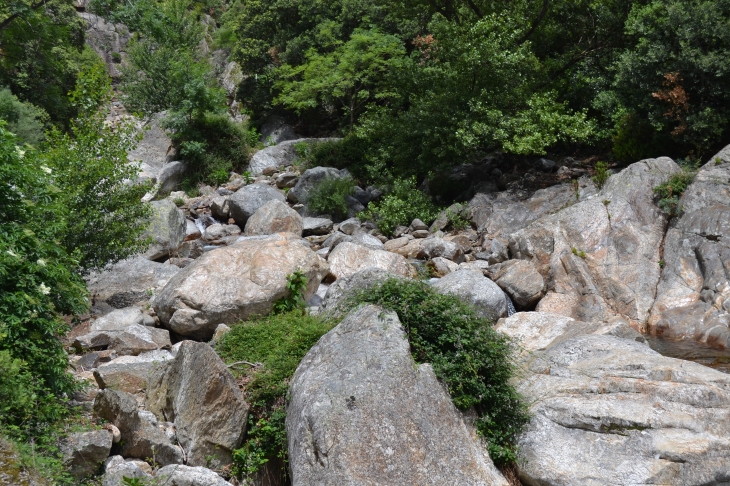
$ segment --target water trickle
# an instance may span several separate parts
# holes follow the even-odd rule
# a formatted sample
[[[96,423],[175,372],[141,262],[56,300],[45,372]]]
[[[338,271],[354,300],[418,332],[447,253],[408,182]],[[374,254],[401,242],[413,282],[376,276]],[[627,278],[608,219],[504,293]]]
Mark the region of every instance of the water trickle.
[[[507,315],[508,317],[513,315],[517,312],[512,301],[509,295],[508,294],[503,292],[505,296],[507,303]]]

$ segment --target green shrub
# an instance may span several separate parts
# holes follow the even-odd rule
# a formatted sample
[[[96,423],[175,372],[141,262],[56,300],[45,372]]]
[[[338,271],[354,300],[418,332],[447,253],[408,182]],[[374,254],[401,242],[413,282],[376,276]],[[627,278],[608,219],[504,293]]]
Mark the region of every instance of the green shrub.
[[[274,464],[268,470],[284,479],[288,475],[287,456],[287,442],[285,424],[286,396],[290,380],[301,360],[313,345],[335,325],[335,321],[325,320],[316,316],[308,316],[296,311],[272,315],[235,325],[217,346],[217,351],[226,362],[244,361],[253,364],[234,368],[234,374],[245,379],[244,397],[251,406],[247,435],[242,447],[234,451],[234,473],[248,479],[268,463]]]
[[[9,89],[5,88],[0,89],[0,119],[7,121],[7,129],[13,133],[23,142],[36,146],[42,142],[44,138],[44,127],[49,120],[48,115],[41,109],[29,103],[22,102],[12,94]]]
[[[297,309],[303,310],[305,305],[304,294],[307,284],[307,278],[301,270],[302,269],[298,269],[292,274],[287,275],[287,286],[288,295],[274,302],[273,313],[280,314],[293,311]]]
[[[398,225],[408,225],[416,218],[420,219],[426,224],[430,224],[436,218],[438,211],[428,196],[416,188],[416,180],[414,176],[408,179],[397,179],[393,184],[391,192],[380,201],[371,203],[366,211],[357,215],[362,219],[372,219],[377,223],[380,230],[386,235],[391,235]]]
[[[337,218],[341,219],[347,216],[348,208],[346,198],[354,193],[355,184],[352,178],[346,177],[344,178],[327,178],[322,181],[311,191],[309,199],[307,203],[309,209],[318,214],[329,214]]]
[[[603,188],[604,185],[610,176],[611,175],[608,169],[608,165],[604,162],[598,161],[595,166],[595,174],[592,178],[593,182],[595,183],[599,190]]]
[[[352,306],[362,303],[376,304],[397,313],[407,333],[414,359],[420,363],[431,363],[436,374],[447,387],[454,403],[461,410],[475,409],[478,416],[475,423],[478,432],[486,439],[490,456],[498,465],[516,461],[515,440],[529,420],[526,405],[510,382],[517,370],[512,358],[515,347],[508,337],[495,331],[488,320],[479,316],[474,309],[454,296],[440,294],[423,282],[391,279],[378,286],[363,291],[351,299]]]
[[[657,196],[659,200],[658,205],[662,210],[670,216],[676,216],[680,214],[682,210],[680,198],[691,183],[696,175],[696,171],[686,167],[679,172],[671,176],[668,181],[655,187],[653,191]]]

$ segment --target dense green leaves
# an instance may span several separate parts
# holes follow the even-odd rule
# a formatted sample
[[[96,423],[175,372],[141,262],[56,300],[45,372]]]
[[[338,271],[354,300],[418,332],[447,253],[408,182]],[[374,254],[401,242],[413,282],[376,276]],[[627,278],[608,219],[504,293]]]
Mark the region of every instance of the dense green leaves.
[[[516,460],[514,445],[518,435],[529,420],[526,405],[510,383],[517,370],[511,358],[515,348],[508,337],[492,329],[490,321],[478,316],[474,309],[453,296],[439,294],[424,282],[391,279],[380,285],[361,292],[354,298],[352,304],[363,303],[377,304],[397,313],[407,333],[413,355],[417,362],[432,364],[434,371],[447,387],[455,405],[462,410],[474,409],[479,417],[474,421],[478,431],[487,441],[490,455],[497,464],[504,464]]]

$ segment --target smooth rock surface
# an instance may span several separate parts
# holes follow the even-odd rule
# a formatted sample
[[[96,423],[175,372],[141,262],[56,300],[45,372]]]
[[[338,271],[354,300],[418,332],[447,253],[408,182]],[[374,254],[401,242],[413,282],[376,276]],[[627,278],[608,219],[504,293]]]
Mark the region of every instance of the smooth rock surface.
[[[492,281],[484,276],[479,270],[460,269],[448,274],[433,284],[433,288],[441,293],[455,295],[473,306],[481,316],[495,321],[507,315],[507,302],[503,291]]]
[[[390,273],[406,277],[415,277],[416,273],[415,269],[408,263],[404,257],[384,250],[373,249],[351,242],[342,242],[329,255],[328,260],[330,267],[330,273],[338,279],[352,275],[361,270],[372,267],[379,268]]]
[[[108,456],[112,446],[112,434],[106,430],[93,430],[95,431],[71,433],[61,442],[60,450],[63,456],[63,460],[64,466],[73,477],[81,479],[97,472],[103,462]]]
[[[542,276],[531,262],[524,260],[510,260],[503,263],[492,265],[486,271],[488,277],[494,281],[497,285],[505,291],[516,304],[522,308],[529,308],[534,307],[544,295],[545,283]]]
[[[160,368],[148,384],[146,408],[158,417],[174,423],[177,433],[177,439],[187,453],[187,464],[191,466],[224,467],[232,463],[232,451],[240,445],[246,429],[249,408],[243,397],[233,376],[221,359],[208,344],[191,341],[183,341],[174,360],[169,361],[165,368]]]
[[[229,207],[229,214],[241,228],[244,228],[249,218],[261,207],[272,200],[285,201],[284,195],[276,189],[270,186],[262,184],[251,184],[241,188],[229,197],[228,201]]]
[[[226,481],[213,471],[204,467],[192,467],[181,465],[168,465],[158,470],[155,474],[155,480],[159,481],[166,486],[233,486],[227,481]]]
[[[320,235],[327,235],[333,230],[333,223],[330,219],[326,218],[305,217],[302,219],[303,229],[303,236]]]
[[[421,253],[419,256],[429,259],[440,257],[450,260],[458,264],[464,262],[464,256],[463,251],[458,244],[444,239],[434,237],[436,238],[428,238],[421,243]]]
[[[343,486],[369,484],[396,485],[404,484],[433,485],[457,484],[503,486],[508,484],[494,466],[481,442],[466,424],[428,364],[415,365],[405,333],[395,313],[387,312],[376,306],[366,306],[352,313],[334,329],[320,339],[301,362],[291,382],[286,421],[293,486],[320,484]]]
[[[404,277],[389,272],[381,268],[373,267],[363,269],[351,275],[338,279],[328,287],[324,296],[321,307],[330,311],[339,311],[348,298],[361,291],[379,284],[391,278],[401,279]]]
[[[646,322],[653,304],[660,273],[659,260],[667,219],[653,201],[653,188],[679,170],[679,166],[667,157],[636,162],[608,179],[600,193],[543,218],[511,236],[509,246],[512,258],[530,260],[547,282],[547,292],[535,310],[562,314],[583,321],[605,321],[617,315],[629,319],[637,329]]]
[[[284,232],[291,233],[298,236],[302,236],[303,230],[303,224],[302,217],[285,203],[278,200],[272,200],[261,207],[249,218],[246,224],[244,232],[244,236],[269,235]]]
[[[616,485],[692,485],[726,484],[730,470],[730,375],[690,362],[661,356],[644,344],[611,336],[587,335],[564,340],[533,356],[518,388],[531,405],[532,420],[518,441],[520,477],[525,484],[581,486]]]
[[[153,307],[162,324],[180,335],[206,341],[211,338],[218,324],[228,324],[244,320],[253,315],[266,315],[272,311],[274,301],[288,294],[286,277],[299,269],[306,275],[308,283],[304,293],[306,300],[315,293],[319,284],[329,271],[327,263],[313,252],[305,241],[286,234],[267,237],[251,237],[227,247],[216,249],[206,253],[177,274],[158,295],[154,300]]]
[[[97,319],[90,325],[90,331],[121,331],[133,325],[145,325],[146,321],[145,316],[138,307],[128,307],[115,310],[108,314]]]
[[[324,167],[317,167],[307,170],[302,174],[294,187],[287,192],[287,200],[293,203],[297,203],[306,204],[310,196],[310,192],[319,184],[326,179],[331,178],[342,178],[340,171],[334,168]]]
[[[148,380],[153,374],[154,370],[173,358],[169,351],[152,351],[135,356],[123,356],[107,363],[100,364],[94,372],[94,378],[101,389],[111,389],[120,390],[127,393],[136,394],[142,393],[147,388]]]

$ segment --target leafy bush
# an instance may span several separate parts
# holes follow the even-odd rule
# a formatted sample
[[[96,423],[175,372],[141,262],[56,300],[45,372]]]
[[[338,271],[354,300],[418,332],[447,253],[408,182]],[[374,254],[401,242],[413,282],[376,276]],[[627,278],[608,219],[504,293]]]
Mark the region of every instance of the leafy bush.
[[[48,116],[42,109],[38,108],[31,104],[22,102],[11,93],[8,88],[0,89],[0,119],[7,121],[7,129],[18,137],[19,141],[32,145],[37,145],[44,140],[44,126],[49,121]]]
[[[658,205],[662,210],[670,216],[676,216],[680,214],[682,210],[680,198],[691,183],[696,175],[696,171],[688,168],[683,168],[681,171],[671,176],[668,181],[653,188],[653,190],[659,200]]]
[[[498,465],[516,461],[515,440],[529,420],[526,406],[510,381],[517,371],[512,359],[515,347],[508,337],[495,331],[488,320],[479,316],[474,309],[454,296],[440,294],[423,282],[391,279],[378,286],[362,291],[352,299],[351,304],[372,303],[396,312],[406,331],[414,358],[418,363],[431,363],[436,374],[447,387],[454,403],[461,410],[475,409],[478,416],[475,422],[478,433],[486,439],[490,456]]]
[[[416,218],[421,219],[424,223],[429,224],[436,218],[438,211],[428,196],[417,189],[415,176],[408,179],[395,179],[391,192],[378,202],[371,202],[367,210],[357,216],[363,219],[372,219],[377,223],[380,230],[386,235],[391,235],[397,225],[408,225]]]
[[[348,208],[346,198],[354,193],[355,184],[352,178],[348,177],[342,178],[327,178],[323,180],[311,191],[309,200],[307,202],[308,208],[312,211],[318,214],[329,214],[336,218],[342,219],[347,216]]]
[[[251,406],[247,436],[241,448],[234,451],[234,473],[249,479],[263,467],[267,467],[269,473],[285,478],[288,474],[287,457],[287,443],[285,425],[286,396],[290,380],[301,360],[309,350],[324,334],[334,327],[335,322],[318,317],[305,315],[297,310],[257,319],[234,326],[217,346],[217,351],[226,362],[244,361],[256,365],[233,369],[234,373],[245,380],[244,395]]]
[[[297,309],[303,310],[305,305],[304,294],[307,284],[307,278],[301,270],[302,269],[297,269],[293,274],[287,275],[287,286],[288,295],[274,302],[274,313],[279,314],[293,311]]]
[[[605,183],[608,179],[610,177],[610,173],[608,169],[608,165],[604,162],[598,161],[595,166],[595,174],[592,178],[593,181],[599,189],[602,189]]]

